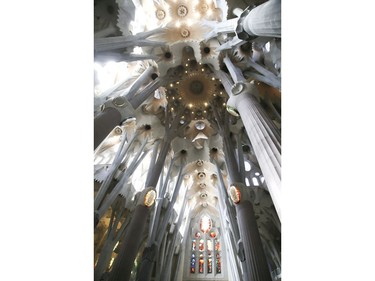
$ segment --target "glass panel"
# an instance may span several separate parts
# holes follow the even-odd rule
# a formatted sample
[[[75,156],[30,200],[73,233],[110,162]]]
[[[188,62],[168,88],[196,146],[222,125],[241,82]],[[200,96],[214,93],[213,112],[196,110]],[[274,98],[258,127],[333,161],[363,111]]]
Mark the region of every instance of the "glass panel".
[[[219,239],[215,239],[215,251],[221,251],[221,248]]]
[[[199,263],[199,273],[203,273],[204,271],[204,261],[203,254],[200,254]]]
[[[207,250],[209,251],[213,251],[213,243],[209,238],[207,241]]]
[[[195,254],[192,254],[191,256],[191,260],[190,273],[195,273],[195,269],[196,259]]]
[[[192,241],[192,251],[195,251],[196,249],[196,241],[194,238]]]
[[[221,257],[219,253],[217,253],[216,256],[216,273],[221,273]]]
[[[206,216],[203,216],[201,219],[200,224],[200,228],[203,233],[207,233],[212,227],[212,222],[210,218]]]
[[[212,256],[213,255],[209,254],[207,260],[207,271],[208,273],[212,273]]]
[[[211,231],[210,233],[210,237],[215,238],[216,236],[216,232],[215,231]]]
[[[199,251],[202,252],[205,250],[204,245],[204,240],[202,239],[200,239],[199,244]]]

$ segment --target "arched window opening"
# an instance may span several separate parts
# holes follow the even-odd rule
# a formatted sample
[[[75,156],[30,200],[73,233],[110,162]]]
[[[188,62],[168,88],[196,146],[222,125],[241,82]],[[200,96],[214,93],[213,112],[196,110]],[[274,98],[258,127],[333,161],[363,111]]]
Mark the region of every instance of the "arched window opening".
[[[203,215],[198,221],[197,225],[192,227],[191,235],[192,239],[190,258],[190,278],[208,278],[213,279],[218,278],[222,278],[222,257],[220,241],[220,235],[217,228],[216,229],[215,224],[208,215]]]
[[[246,186],[250,186],[250,183],[248,178],[246,176],[245,181]]]
[[[212,222],[210,218],[206,216],[201,217],[200,228],[203,233],[207,233],[211,228],[212,226]]]
[[[253,183],[255,186],[259,186],[259,183],[257,178],[255,177],[252,178]]]
[[[247,161],[244,162],[245,167],[245,171],[250,171],[251,170],[251,166],[249,162]]]

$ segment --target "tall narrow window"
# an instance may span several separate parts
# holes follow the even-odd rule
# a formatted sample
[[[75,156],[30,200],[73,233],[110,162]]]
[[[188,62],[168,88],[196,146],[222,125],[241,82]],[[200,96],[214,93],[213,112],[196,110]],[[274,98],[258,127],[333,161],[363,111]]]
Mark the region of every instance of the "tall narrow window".
[[[200,254],[199,263],[199,273],[203,274],[204,272],[204,261],[203,254]]]
[[[219,251],[216,255],[216,273],[221,273],[221,257]]]
[[[222,273],[221,272],[221,247],[219,239],[215,239],[215,244],[216,260],[216,274]]]
[[[215,251],[221,251],[221,248],[219,239],[215,239]]]
[[[207,263],[207,271],[208,273],[212,273],[212,255],[210,254],[208,254]]]
[[[199,244],[199,251],[202,252],[205,250],[204,244],[204,240],[202,239],[200,239]]]
[[[196,258],[194,252],[191,256],[191,262],[190,271],[191,273],[195,273]]]

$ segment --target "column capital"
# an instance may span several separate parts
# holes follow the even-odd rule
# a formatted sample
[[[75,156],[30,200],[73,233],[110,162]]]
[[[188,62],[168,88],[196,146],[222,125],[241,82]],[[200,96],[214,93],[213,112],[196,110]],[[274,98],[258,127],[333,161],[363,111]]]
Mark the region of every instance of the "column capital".
[[[231,114],[237,117],[239,116],[239,114],[237,110],[238,105],[245,99],[251,95],[253,95],[256,99],[259,94],[257,89],[253,81],[249,82],[238,82],[233,85],[231,89],[231,94],[227,102],[227,111]]]
[[[249,6],[243,11],[241,13],[238,20],[236,30],[237,37],[243,40],[251,40],[256,38],[257,37],[253,35],[246,32],[243,26],[243,23],[246,17],[250,12],[250,11],[256,7],[255,5],[250,5],[252,6]]]
[[[123,121],[131,117],[135,117],[135,110],[126,98],[121,96],[118,96],[118,97],[107,100],[101,107],[102,112],[103,111],[107,108],[113,108],[117,110],[121,115],[121,121]]]
[[[232,95],[235,96],[249,93],[255,95],[256,93],[255,91],[257,90],[255,85],[253,81],[250,82],[240,81],[238,82],[237,82],[232,86],[231,91]]]

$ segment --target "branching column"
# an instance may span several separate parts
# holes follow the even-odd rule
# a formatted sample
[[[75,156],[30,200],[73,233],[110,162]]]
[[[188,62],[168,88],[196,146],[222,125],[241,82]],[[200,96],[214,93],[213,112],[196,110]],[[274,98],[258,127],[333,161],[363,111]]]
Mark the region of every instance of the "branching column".
[[[135,117],[135,110],[161,86],[168,80],[166,77],[158,77],[147,85],[141,92],[135,95],[136,92],[143,83],[149,79],[150,68],[132,85],[127,96],[119,96],[104,103],[102,111],[94,120],[94,150],[104,140],[114,127],[121,124],[122,122],[131,117]]]
[[[158,236],[155,244],[153,244],[149,247],[145,248],[145,250],[143,254],[141,266],[137,280],[143,281],[150,280],[152,272],[157,251],[162,241],[164,233],[166,232],[167,225],[169,221],[172,214],[174,204],[177,198],[183,177],[182,174],[183,165],[181,165],[180,170],[175,188],[172,199],[169,203],[164,216],[162,220],[155,222],[159,225],[154,225],[155,228],[157,228]],[[153,242],[155,241],[150,241]]]
[[[281,196],[281,151],[280,136],[271,120],[267,116],[257,100],[252,94],[257,92],[255,85],[249,83],[237,82],[232,89],[233,96],[232,94],[228,101],[228,109],[235,114],[238,112],[242,120],[252,145],[260,167],[264,176],[276,210],[281,221],[281,210],[280,206]]]
[[[233,144],[230,137],[229,122],[229,117],[228,112],[223,112],[218,108],[222,108],[217,104],[213,104],[213,110],[216,121],[217,128],[219,132],[223,139],[223,148],[225,156],[225,160],[226,166],[229,176],[231,182],[236,182],[241,181],[241,176],[239,171],[237,159],[233,148]],[[248,273],[248,265],[243,257],[242,250],[240,246],[237,253],[242,264],[243,272],[244,272],[243,276],[245,281],[249,281],[247,271]],[[229,213],[229,217],[234,214],[230,210],[234,207],[228,204],[227,206]],[[236,236],[237,232],[235,228],[235,224],[232,222],[234,234]],[[240,234],[238,234],[238,238],[242,238]],[[227,195],[227,191],[225,189],[225,196]],[[237,244],[240,241],[236,241]]]
[[[130,277],[131,271],[142,240],[142,236],[149,212],[149,208],[143,203],[143,199],[150,190],[154,191],[157,184],[164,165],[164,164],[171,142],[186,126],[179,126],[180,118],[182,114],[182,110],[173,120],[169,126],[172,116],[168,114],[166,120],[166,130],[163,144],[157,160],[152,170],[149,171],[145,185],[146,187],[142,193],[134,212],[127,232],[122,243],[119,254],[114,263],[114,265],[109,278],[109,281],[128,281]]]

